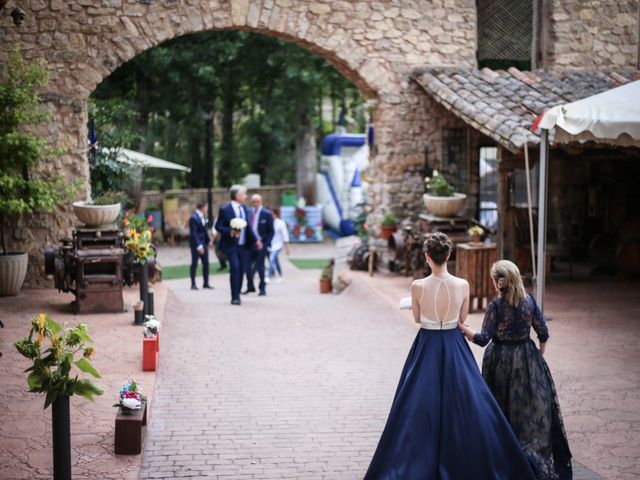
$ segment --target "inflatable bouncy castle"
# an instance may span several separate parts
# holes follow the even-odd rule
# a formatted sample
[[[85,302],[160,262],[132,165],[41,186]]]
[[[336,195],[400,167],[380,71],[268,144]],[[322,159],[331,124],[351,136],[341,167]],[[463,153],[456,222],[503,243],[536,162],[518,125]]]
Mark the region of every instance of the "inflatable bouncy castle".
[[[355,233],[353,221],[357,216],[359,206],[364,200],[365,185],[363,185],[362,176],[368,165],[369,149],[366,134],[351,134],[339,132],[327,135],[322,141],[320,166],[316,181],[317,202],[322,205],[323,219],[326,229],[339,236],[351,235]]]

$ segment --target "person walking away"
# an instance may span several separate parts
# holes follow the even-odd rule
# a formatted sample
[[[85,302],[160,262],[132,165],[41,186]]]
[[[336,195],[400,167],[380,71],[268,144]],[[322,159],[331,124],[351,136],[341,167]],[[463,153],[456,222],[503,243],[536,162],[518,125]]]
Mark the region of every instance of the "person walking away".
[[[227,257],[230,269],[231,305],[241,305],[240,296],[244,271],[248,261],[249,252],[257,241],[251,228],[247,228],[248,211],[244,205],[247,195],[245,186],[235,185],[230,188],[230,202],[226,204],[220,209],[215,228],[221,234],[220,248]]]
[[[251,198],[252,208],[249,212],[249,225],[257,241],[250,252],[248,264],[246,269],[247,275],[247,289],[243,294],[251,292],[255,292],[254,279],[256,269],[259,277],[259,296],[266,296],[265,266],[265,262],[274,233],[272,212],[263,206],[262,201],[262,197],[258,194],[254,194]]]
[[[280,217],[280,208],[274,208],[273,213],[274,218],[273,227],[274,233],[269,251],[269,265],[268,274],[265,280],[269,281],[274,278],[276,271],[280,277],[274,283],[282,283],[284,280],[282,269],[279,259],[279,255],[284,248],[287,255],[290,255],[289,239],[288,228],[286,224]]]
[[[526,293],[518,267],[510,261],[500,260],[492,266],[490,274],[498,295],[488,306],[481,332],[476,333],[462,322],[460,328],[469,341],[484,347],[491,341],[483,355],[482,374],[510,424],[538,479],[543,480],[572,478],[571,456],[554,383],[548,366],[543,357],[549,337],[548,328],[542,313],[533,297]],[[539,350],[530,336],[531,326],[536,331],[539,343]]]
[[[215,228],[215,223],[212,227],[211,236],[212,234],[212,244],[214,248],[214,251],[218,260],[219,264],[217,271],[220,272],[224,271],[227,267],[227,258],[220,248],[221,235],[217,232]]]
[[[425,258],[433,273],[427,277],[414,281],[411,286],[412,312],[415,321],[420,327],[403,369],[385,428],[364,480],[413,480],[436,479],[463,480],[532,480],[534,476],[513,432],[481,375],[470,349],[458,327],[467,317],[469,302],[469,285],[467,281],[449,274],[446,263],[454,246],[451,241],[443,232],[428,234],[424,246]]]
[[[209,284],[209,249],[210,237],[207,230],[207,223],[206,216],[208,207],[206,203],[201,202],[196,205],[196,209],[191,216],[189,220],[189,230],[190,232],[189,243],[191,251],[191,264],[190,268],[191,290],[197,290],[196,281],[196,272],[199,259],[202,261],[203,281],[203,289],[213,289]]]

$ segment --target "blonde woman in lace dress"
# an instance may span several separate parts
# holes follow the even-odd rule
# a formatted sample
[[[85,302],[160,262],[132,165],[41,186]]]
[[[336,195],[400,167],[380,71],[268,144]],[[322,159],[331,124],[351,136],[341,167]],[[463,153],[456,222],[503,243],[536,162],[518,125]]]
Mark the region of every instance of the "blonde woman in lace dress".
[[[440,232],[428,236],[423,248],[432,274],[413,283],[411,289],[413,318],[420,328],[404,366],[384,431],[365,477],[366,480],[485,479],[534,479],[532,471],[509,425],[483,379],[464,337],[458,328],[459,321],[464,321],[467,315],[469,299],[468,282],[447,272],[447,262],[453,247],[448,237]]]

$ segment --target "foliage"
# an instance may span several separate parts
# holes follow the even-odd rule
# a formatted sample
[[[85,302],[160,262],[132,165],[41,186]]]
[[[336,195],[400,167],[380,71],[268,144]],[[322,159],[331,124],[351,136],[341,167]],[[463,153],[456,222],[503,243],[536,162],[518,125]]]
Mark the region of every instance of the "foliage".
[[[145,263],[147,258],[154,255],[154,253],[151,242],[152,237],[152,233],[150,229],[145,229],[139,232],[136,228],[131,228],[128,239],[125,243],[126,248],[136,261],[143,263]]]
[[[204,187],[206,178],[205,139],[205,124],[213,119],[217,138],[213,150],[216,184],[225,186],[238,181],[248,172],[260,173],[264,184],[288,183],[295,180],[295,135],[302,127],[313,124],[319,138],[335,128],[334,121],[322,112],[321,103],[343,104],[354,118],[353,127],[361,132],[364,128],[364,101],[356,87],[321,58],[292,43],[252,33],[226,30],[182,36],[147,50],[122,66],[98,86],[92,97],[95,102],[120,102],[131,115],[114,123],[130,131],[133,123],[146,153],[192,167],[190,182],[192,187]],[[145,172],[145,181],[157,182],[158,172]],[[101,144],[104,135],[96,118]]]
[[[127,192],[136,165],[116,161],[121,148],[134,148],[139,138],[137,130],[135,110],[132,101],[125,97],[105,100],[90,98],[89,103],[89,115],[94,121],[98,136],[98,144],[92,147],[89,151],[90,181],[93,195],[98,196],[110,191]]]
[[[45,393],[45,409],[60,396],[70,396],[77,394],[93,401],[93,395],[101,395],[104,391],[87,379],[79,379],[77,375],[71,375],[71,370],[73,366],[82,372],[87,373],[99,379],[101,377],[89,360],[94,353],[94,349],[91,345],[93,341],[88,333],[87,326],[82,323],[72,328],[63,328],[46,314],[42,313],[31,319],[31,329],[28,336],[15,342],[15,346],[20,354],[33,361],[33,365],[24,372],[29,372],[27,380],[29,391]],[[80,358],[76,360],[75,355],[81,353]],[[48,339],[49,346],[45,348],[45,343]]]
[[[113,205],[121,203],[126,199],[126,195],[121,192],[105,191],[96,197],[92,202],[93,205]]]
[[[334,262],[335,261],[331,260],[325,265],[326,266],[322,269],[320,278],[323,280],[329,280],[333,278],[333,274]]]
[[[122,220],[122,227],[125,229],[134,229],[139,232],[146,230],[151,229],[151,223],[154,218],[150,215],[146,217],[142,216],[135,215],[129,210],[124,213]]]
[[[41,178],[30,173],[30,168],[59,152],[47,147],[45,139],[33,133],[32,129],[50,118],[48,114],[42,109],[38,89],[46,85],[48,81],[47,65],[42,61],[30,63],[24,61],[19,50],[15,49],[11,52],[8,64],[2,69],[0,84],[0,232],[3,254],[7,254],[4,233],[4,218],[39,212],[49,212],[56,206],[72,195],[77,189],[77,184],[67,184],[61,177]]]
[[[455,191],[454,187],[450,185],[444,177],[445,176],[440,175],[437,170],[434,170],[432,176],[433,177],[426,177],[425,180],[426,187],[428,191],[431,195],[438,196],[452,196]]]
[[[395,215],[391,212],[387,212],[382,218],[381,223],[382,226],[387,227],[395,227],[397,224],[397,220]]]

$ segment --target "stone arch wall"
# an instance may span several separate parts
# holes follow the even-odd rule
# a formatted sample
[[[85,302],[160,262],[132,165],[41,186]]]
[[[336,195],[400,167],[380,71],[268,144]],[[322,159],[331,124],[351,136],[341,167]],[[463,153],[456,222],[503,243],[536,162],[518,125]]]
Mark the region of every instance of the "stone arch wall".
[[[424,140],[414,123],[425,118],[423,95],[409,80],[410,71],[417,65],[452,64],[463,66],[475,66],[475,0],[347,0],[31,0],[26,7],[26,22],[20,27],[14,26],[7,14],[0,17],[0,62],[5,61],[11,48],[18,46],[27,58],[45,58],[51,67],[51,81],[43,94],[53,119],[41,132],[67,152],[44,167],[44,171],[61,173],[70,179],[80,179],[85,185],[84,197],[88,194],[88,164],[86,158],[86,101],[97,85],[120,65],[147,49],[181,35],[217,29],[241,29],[278,37],[298,44],[320,55],[360,88],[363,94],[377,101],[373,117],[376,135],[370,178],[373,183],[372,198],[375,206],[413,207],[406,194],[415,187],[407,183],[423,166]],[[61,208],[53,215],[36,216],[17,226],[12,240],[15,246],[31,252],[30,283],[38,283],[41,277],[43,245],[68,235],[75,220],[69,208]],[[4,14],[14,7],[10,0]]]

